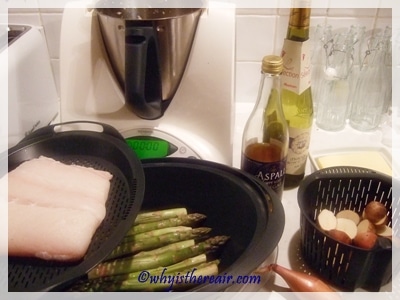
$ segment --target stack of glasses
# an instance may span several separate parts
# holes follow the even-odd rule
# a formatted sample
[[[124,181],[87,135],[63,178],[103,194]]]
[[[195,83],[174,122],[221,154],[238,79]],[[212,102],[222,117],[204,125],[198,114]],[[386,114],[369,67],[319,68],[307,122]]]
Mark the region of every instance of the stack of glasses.
[[[361,131],[368,131],[376,129],[381,123],[382,116],[388,111],[391,105],[392,88],[391,67],[391,28],[387,27],[381,32],[372,34],[368,37],[364,27],[351,26],[346,32],[333,33],[331,26],[317,26],[314,35],[314,50],[312,60],[313,99],[317,127],[329,131],[338,131],[343,129],[347,122],[354,128]]]

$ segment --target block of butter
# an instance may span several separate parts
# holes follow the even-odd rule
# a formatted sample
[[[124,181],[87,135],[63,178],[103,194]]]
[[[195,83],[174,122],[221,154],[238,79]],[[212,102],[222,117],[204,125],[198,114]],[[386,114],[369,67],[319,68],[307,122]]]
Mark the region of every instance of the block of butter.
[[[390,160],[388,161],[387,157],[384,156],[382,152],[373,150],[369,151],[360,150],[358,151],[325,155],[319,157],[315,159],[319,169],[324,168],[336,166],[348,166],[368,168],[388,175],[392,177],[392,170]]]

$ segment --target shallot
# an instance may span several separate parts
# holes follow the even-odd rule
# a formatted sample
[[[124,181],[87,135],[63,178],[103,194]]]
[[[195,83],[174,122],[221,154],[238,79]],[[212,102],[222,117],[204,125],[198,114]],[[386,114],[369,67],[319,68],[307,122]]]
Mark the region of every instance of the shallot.
[[[272,264],[268,266],[268,269],[273,271],[280,275],[285,281],[293,292],[333,292],[335,291],[321,280],[316,277],[298,271],[290,270],[277,264]]]
[[[364,211],[365,217],[365,218],[369,220],[373,223],[375,224],[377,223],[386,217],[387,211],[386,207],[381,203],[377,201],[372,201],[367,204]]]
[[[297,271],[290,270],[276,264],[271,264],[268,268],[272,270],[281,276],[289,286],[296,298],[300,299],[309,300],[318,300],[322,299],[327,300],[340,300],[341,297],[340,293],[336,292],[329,286],[319,279],[313,276]]]

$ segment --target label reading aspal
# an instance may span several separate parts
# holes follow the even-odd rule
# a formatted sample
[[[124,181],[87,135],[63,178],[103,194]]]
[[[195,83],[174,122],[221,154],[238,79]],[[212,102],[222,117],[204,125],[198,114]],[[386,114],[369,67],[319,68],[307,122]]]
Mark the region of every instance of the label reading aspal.
[[[289,141],[289,146],[287,159],[286,166],[286,173],[293,175],[299,175],[303,174],[308,156],[308,151],[310,142],[311,128],[305,129],[301,129],[291,128],[290,132]]]
[[[303,93],[311,84],[311,72],[310,45],[309,40],[302,42],[294,41],[285,39],[282,51],[283,67],[281,78],[283,88],[299,94]]]
[[[249,158],[242,153],[242,164],[241,169],[257,177],[264,182],[274,190],[279,195],[281,195],[284,181],[286,161],[285,160],[274,162],[265,163],[256,161]]]

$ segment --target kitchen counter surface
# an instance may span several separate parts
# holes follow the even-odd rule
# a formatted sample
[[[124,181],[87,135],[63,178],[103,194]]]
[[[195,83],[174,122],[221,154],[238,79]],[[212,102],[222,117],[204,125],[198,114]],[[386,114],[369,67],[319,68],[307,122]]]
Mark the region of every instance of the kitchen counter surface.
[[[282,202],[285,212],[285,225],[283,234],[278,246],[277,253],[277,263],[285,267],[295,270],[310,273],[306,266],[302,260],[299,249],[300,245],[300,234],[299,230],[300,218],[300,211],[297,202],[297,188],[284,191]],[[352,147],[362,148],[381,147],[387,150],[391,155],[392,149],[382,143],[383,137],[382,131],[378,130],[371,132],[359,132],[347,126],[344,130],[336,132],[330,132],[324,131],[314,126],[311,137],[310,154],[314,151],[334,150],[336,149]],[[236,116],[234,138],[233,167],[240,168],[241,143],[241,137],[245,123],[253,107],[254,103],[238,103],[236,107]],[[281,277],[276,275],[269,279],[267,283],[260,291],[290,292],[288,287]],[[399,156],[394,154],[399,152],[400,148],[394,148],[393,153],[393,170],[395,170],[398,163],[394,158]],[[381,288],[381,291],[392,291],[392,284],[391,282]],[[307,162],[306,174],[312,173],[312,167],[310,161]]]

